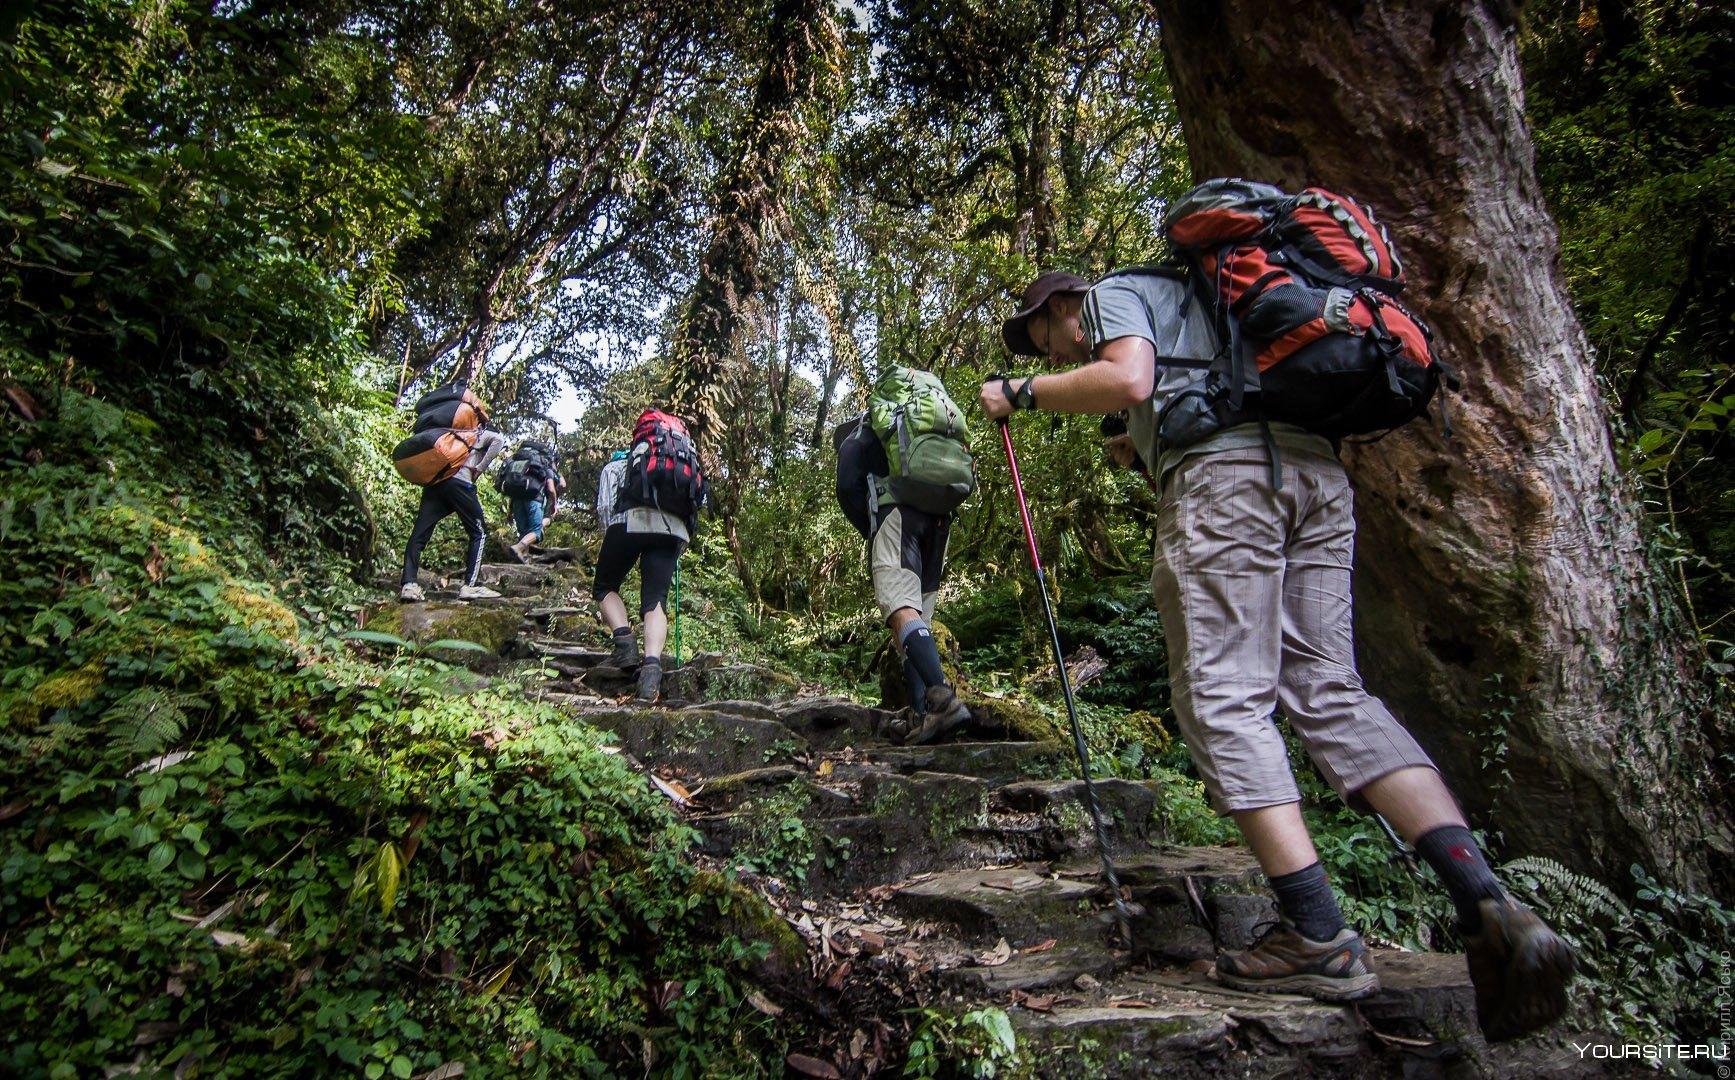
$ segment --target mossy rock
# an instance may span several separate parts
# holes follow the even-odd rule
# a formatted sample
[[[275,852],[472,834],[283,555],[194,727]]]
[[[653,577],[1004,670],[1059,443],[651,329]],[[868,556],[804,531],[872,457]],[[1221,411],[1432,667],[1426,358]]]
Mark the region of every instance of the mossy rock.
[[[715,905],[727,931],[744,942],[765,944],[768,952],[753,967],[751,974],[761,984],[788,992],[809,975],[807,946],[798,933],[761,897],[735,880],[714,871],[697,871],[693,883],[694,892]]]
[[[706,653],[695,656],[677,668],[665,671],[663,689],[664,699],[703,702],[738,700],[762,702],[787,701],[797,696],[801,689],[799,681],[791,675],[755,664],[731,662],[720,654]]]
[[[914,705],[909,701],[901,655],[895,646],[888,643],[881,654],[879,668],[881,698],[880,707],[895,710]],[[942,621],[935,619],[930,625],[941,659],[942,669],[949,683],[963,695],[969,690],[969,684],[961,665],[961,653],[956,637]]]
[[[468,650],[435,650],[440,658],[479,668],[491,668],[501,663],[501,658],[520,633],[522,614],[515,606],[429,602],[414,604],[395,604],[378,609],[367,622],[366,629],[392,635],[418,645],[444,640],[469,641],[482,647],[486,652],[479,653]]]

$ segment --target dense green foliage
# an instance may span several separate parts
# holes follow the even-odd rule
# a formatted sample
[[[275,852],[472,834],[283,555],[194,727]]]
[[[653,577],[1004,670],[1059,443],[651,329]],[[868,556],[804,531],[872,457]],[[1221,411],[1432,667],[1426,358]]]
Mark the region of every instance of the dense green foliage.
[[[761,659],[839,692],[875,699],[885,634],[871,602],[862,543],[832,503],[831,428],[856,414],[871,374],[896,362],[938,370],[961,402],[1004,361],[995,326],[1010,294],[1041,266],[1099,271],[1156,255],[1156,213],[1187,181],[1184,149],[1149,8],[1126,0],[874,3],[852,15],[815,5],[801,99],[762,116],[767,24],[794,4],[546,5],[528,2],[195,4],[38,0],[0,17],[0,648],[0,1023],[8,1072],[73,1076],[130,1063],[222,1075],[421,1073],[455,1060],[478,1072],[752,1074],[788,1036],[742,1002],[759,947],[731,931],[749,898],[688,865],[692,836],[591,731],[505,681],[486,686],[428,657],[346,640],[378,560],[396,557],[416,501],[386,460],[407,426],[398,403],[455,368],[472,370],[512,434],[559,434],[578,505],[640,408],[672,382],[667,342],[735,185],[780,194],[752,234],[762,291],[738,297],[711,454],[721,507],[683,565],[682,647]],[[1730,17],[1711,4],[1530,4],[1523,39],[1539,165],[1628,463],[1648,487],[1656,545],[1675,567],[1700,636],[1719,647],[1735,604],[1735,491],[1729,481],[1735,182],[1727,79],[1718,64]],[[1089,646],[1106,666],[1081,692],[1082,723],[1101,772],[1161,781],[1165,832],[1179,843],[1231,843],[1234,829],[1207,806],[1167,710],[1167,670],[1148,580],[1154,498],[1139,478],[1106,468],[1094,420],[1043,415],[1017,431],[1068,652]],[[1731,933],[1726,909],[1649,881],[1591,883],[1527,861],[1507,874],[1586,948],[1596,1020],[1646,1038],[1692,1032],[1708,1020],[1694,987]],[[977,421],[981,492],[956,522],[942,612],[975,689],[1018,699],[1055,731],[1062,720],[999,446]],[[1309,822],[1352,918],[1386,940],[1451,945],[1450,910],[1369,819],[1344,808],[1297,754]],[[946,1050],[1011,1061],[1002,1012],[923,1018],[910,1074],[934,1075]],[[744,860],[794,877],[824,856],[790,806],[776,807]],[[731,173],[743,133],[794,117],[802,137],[764,185]],[[458,530],[445,526],[425,560],[443,572],[458,561]],[[580,541],[569,512],[552,539]]]

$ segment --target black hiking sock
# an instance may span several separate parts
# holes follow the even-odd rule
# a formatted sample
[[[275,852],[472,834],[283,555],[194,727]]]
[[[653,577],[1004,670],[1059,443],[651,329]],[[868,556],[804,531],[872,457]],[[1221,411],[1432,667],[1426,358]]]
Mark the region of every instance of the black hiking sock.
[[[1317,861],[1309,866],[1294,872],[1269,878],[1280,912],[1304,937],[1317,942],[1330,942],[1347,926],[1322,864]]]
[[[630,641],[635,640],[635,633],[630,625],[612,630],[612,637],[616,643]]]
[[[1480,930],[1481,918],[1478,905],[1481,900],[1490,898],[1499,899],[1505,895],[1469,829],[1458,825],[1443,825],[1426,832],[1415,841],[1414,849],[1436,872],[1444,884],[1456,908],[1461,927],[1467,934]]]
[[[918,620],[905,627],[901,642],[907,665],[913,665],[915,671],[927,687],[945,685],[947,681],[945,677],[936,643],[927,624]]]
[[[641,664],[645,666],[654,666],[660,668],[661,662],[660,655],[647,655],[642,658]]]
[[[917,715],[921,715],[925,709],[925,698],[927,686],[913,661],[906,656],[903,662],[903,672],[907,687],[911,707]]]

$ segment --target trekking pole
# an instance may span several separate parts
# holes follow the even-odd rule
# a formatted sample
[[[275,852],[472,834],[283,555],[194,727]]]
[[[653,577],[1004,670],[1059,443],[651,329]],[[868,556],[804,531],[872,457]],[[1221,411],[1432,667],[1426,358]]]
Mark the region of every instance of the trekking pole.
[[[1109,850],[1103,818],[1089,763],[1088,751],[1077,714],[1070,678],[1065,662],[1056,619],[1049,596],[1047,584],[1011,438],[1008,420],[1002,417],[998,422],[1027,543],[1027,548],[1034,571],[1065,703],[1076,753],[1080,763],[1086,801],[1093,823],[1095,837],[1105,875],[1112,891],[1117,929],[1123,945],[1130,949],[1132,942],[1129,918],[1116,871]]]

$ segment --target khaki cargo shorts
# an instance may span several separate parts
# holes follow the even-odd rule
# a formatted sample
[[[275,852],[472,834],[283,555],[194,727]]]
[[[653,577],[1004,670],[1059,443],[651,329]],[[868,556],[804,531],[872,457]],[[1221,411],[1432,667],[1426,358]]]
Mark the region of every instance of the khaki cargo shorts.
[[[1216,807],[1224,813],[1299,801],[1285,746],[1273,714],[1279,706],[1331,786],[1347,800],[1367,784],[1400,769],[1434,763],[1384,705],[1365,691],[1354,659],[1350,573],[1354,542],[1353,494],[1346,472],[1335,458],[1283,451],[1281,488],[1273,488],[1268,453],[1263,448],[1196,455],[1183,460],[1168,477],[1158,513],[1153,588],[1166,639],[1175,713],[1184,740]]]
[[[951,519],[905,507],[893,506],[885,510],[873,535],[870,548],[870,568],[876,600],[885,619],[901,607],[920,611],[924,620],[932,622],[937,593],[943,575]]]

